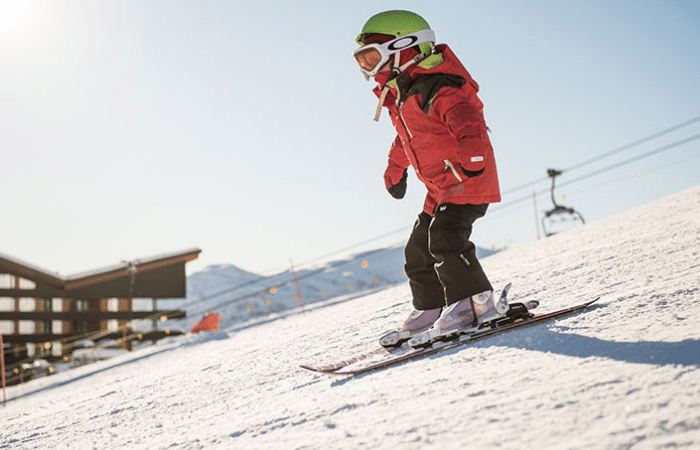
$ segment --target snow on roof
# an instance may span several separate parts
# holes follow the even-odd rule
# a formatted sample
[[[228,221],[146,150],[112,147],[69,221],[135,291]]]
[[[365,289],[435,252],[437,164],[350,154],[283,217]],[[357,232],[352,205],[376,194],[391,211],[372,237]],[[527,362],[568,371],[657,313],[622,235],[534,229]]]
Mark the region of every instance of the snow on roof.
[[[191,248],[182,251],[166,253],[161,254],[145,258],[130,260],[132,261],[122,261],[121,263],[75,274],[64,277],[64,281],[73,281],[111,272],[128,269],[130,265],[138,266],[160,261],[186,256],[201,252],[201,249],[197,248]]]
[[[48,278],[55,283],[63,280],[59,273],[50,271],[46,269],[31,263],[25,261],[19,258],[2,253],[0,253],[0,264],[3,260],[6,262],[21,268],[27,269],[31,272],[34,272],[46,278]],[[25,276],[30,274],[23,273]]]
[[[57,272],[53,272],[41,267],[10,255],[0,253],[0,261],[4,260],[11,264],[28,270],[56,282],[64,282],[77,280],[111,272],[128,269],[130,264],[137,266],[175,258],[183,257],[200,253],[202,249],[196,248],[190,248],[181,251],[166,253],[130,261],[124,261],[118,264],[78,273],[64,277]],[[24,276],[30,275],[25,273]]]

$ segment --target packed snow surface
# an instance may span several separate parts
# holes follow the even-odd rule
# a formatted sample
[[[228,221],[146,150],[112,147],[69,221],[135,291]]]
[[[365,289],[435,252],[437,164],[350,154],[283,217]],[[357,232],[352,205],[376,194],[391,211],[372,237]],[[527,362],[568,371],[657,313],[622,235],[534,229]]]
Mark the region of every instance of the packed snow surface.
[[[511,301],[540,300],[540,311],[552,311],[601,296],[597,307],[553,322],[515,331],[443,353],[354,378],[337,377],[304,371],[299,364],[326,363],[375,348],[378,335],[402,321],[409,310],[410,293],[406,281],[357,293],[316,300],[302,309],[280,311],[227,324],[223,331],[174,338],[113,359],[67,371],[8,389],[8,405],[0,410],[0,449],[347,449],[370,448],[393,449],[621,449],[700,448],[700,186],[622,214],[481,260],[495,287],[512,281]],[[373,271],[376,277],[401,271],[399,262]],[[348,280],[367,275],[360,267],[344,272]]]

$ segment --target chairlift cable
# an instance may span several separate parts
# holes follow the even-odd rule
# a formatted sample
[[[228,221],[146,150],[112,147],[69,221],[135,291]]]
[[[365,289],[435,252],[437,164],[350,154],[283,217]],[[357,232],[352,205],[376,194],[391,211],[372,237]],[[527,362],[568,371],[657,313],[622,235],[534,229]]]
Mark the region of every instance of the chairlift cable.
[[[680,123],[668,128],[627,144],[605,153],[576,164],[563,170],[565,172],[575,170],[613,155],[653,140],[675,131],[679,130],[695,123],[700,122],[700,116],[688,120]],[[512,193],[532,186],[547,180],[549,179],[545,177],[530,181],[502,192],[502,195],[507,195]]]
[[[629,149],[650,141],[700,121],[700,116],[694,118],[648,136],[610,151],[608,152],[577,164],[563,170],[566,172],[578,169],[584,166]]]

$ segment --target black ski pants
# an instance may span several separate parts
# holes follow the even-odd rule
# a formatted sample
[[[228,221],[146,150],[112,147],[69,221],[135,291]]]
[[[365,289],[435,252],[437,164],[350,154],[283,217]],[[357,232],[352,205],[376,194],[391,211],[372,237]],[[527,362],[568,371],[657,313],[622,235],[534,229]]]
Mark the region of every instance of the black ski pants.
[[[489,204],[473,205],[441,204],[432,217],[424,211],[419,215],[405,248],[405,270],[413,296],[413,305],[415,309],[422,310],[440,308],[487,290],[493,289],[477,258],[475,245],[469,240],[474,221],[485,215]]]

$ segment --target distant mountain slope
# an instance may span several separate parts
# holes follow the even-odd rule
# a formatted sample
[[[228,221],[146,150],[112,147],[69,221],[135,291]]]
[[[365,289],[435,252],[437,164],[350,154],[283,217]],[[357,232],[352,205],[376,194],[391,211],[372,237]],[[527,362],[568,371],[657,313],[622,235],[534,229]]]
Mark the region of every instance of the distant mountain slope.
[[[268,314],[301,307],[293,273],[289,271],[270,276],[263,276],[249,272],[232,265],[224,264],[209,267],[188,277],[188,296],[185,305],[188,317],[186,321],[168,323],[168,327],[186,330],[206,312],[217,312],[225,315],[220,324],[224,327]],[[401,245],[365,251],[319,265],[297,269],[297,276],[304,305],[310,305],[320,301],[347,295],[356,295],[408,281],[403,271],[404,258],[403,249]],[[477,257],[484,258],[499,251],[477,248]]]

